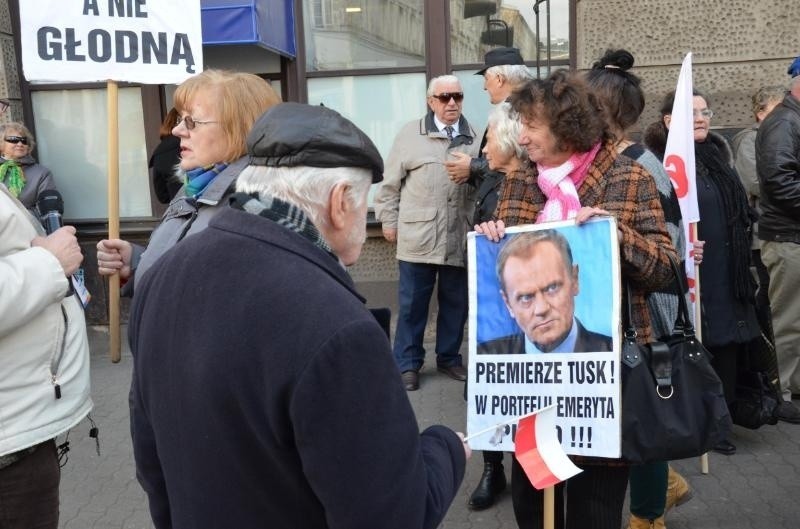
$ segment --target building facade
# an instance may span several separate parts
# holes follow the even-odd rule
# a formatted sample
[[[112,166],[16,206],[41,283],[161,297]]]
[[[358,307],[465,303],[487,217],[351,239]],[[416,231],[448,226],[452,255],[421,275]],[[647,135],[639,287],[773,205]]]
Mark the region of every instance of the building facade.
[[[465,92],[464,114],[478,129],[484,128],[489,108],[482,77],[473,75],[482,66],[483,54],[494,46],[518,46],[534,74],[544,76],[553,68],[585,69],[609,47],[625,47],[636,56],[635,72],[642,78],[648,102],[641,127],[656,119],[660,98],[674,87],[685,52],[693,51],[695,86],[709,95],[715,113],[714,126],[729,129],[743,128],[752,121],[749,97],[760,85],[787,83],[786,66],[800,51],[796,28],[800,26],[800,4],[794,0],[766,0],[762,2],[701,0],[340,0],[203,0],[204,66],[249,71],[268,79],[285,100],[324,104],[351,119],[373,139],[383,155],[387,154],[397,131],[406,122],[423,114],[427,81],[434,76],[452,72],[461,79]],[[19,47],[19,0],[0,0],[0,96],[13,102],[3,119],[25,122],[37,139],[36,157],[53,171],[65,200],[67,221],[77,226],[86,257],[86,274],[93,299],[87,312],[91,323],[106,323],[106,287],[95,271],[94,246],[107,230],[105,84],[29,84],[23,76]],[[120,85],[120,209],[122,237],[144,243],[164,210],[155,198],[147,167],[148,156],[157,143],[160,120],[169,109],[174,86]],[[362,259],[351,271],[368,297],[397,279],[393,247],[382,240],[379,227],[373,226]],[[212,29],[222,10],[235,8],[253,18],[254,38],[239,38],[238,32]],[[288,41],[281,45],[259,39],[288,24]],[[387,304],[385,299],[375,299],[373,305]]]

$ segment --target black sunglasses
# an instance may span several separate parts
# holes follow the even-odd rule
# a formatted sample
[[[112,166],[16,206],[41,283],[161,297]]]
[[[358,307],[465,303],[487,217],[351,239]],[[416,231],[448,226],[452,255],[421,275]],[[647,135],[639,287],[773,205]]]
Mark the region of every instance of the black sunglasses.
[[[15,144],[21,143],[24,145],[28,145],[28,140],[26,137],[16,136],[9,136],[4,138],[4,141],[8,143]]]
[[[457,104],[463,100],[464,96],[463,92],[454,92],[452,93],[446,92],[436,95],[431,96],[438,100],[442,103],[447,104],[452,98]]]

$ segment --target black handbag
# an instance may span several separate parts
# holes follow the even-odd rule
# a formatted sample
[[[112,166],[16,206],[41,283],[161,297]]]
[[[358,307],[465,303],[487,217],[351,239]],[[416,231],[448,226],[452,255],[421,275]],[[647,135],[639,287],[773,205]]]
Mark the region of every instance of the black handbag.
[[[633,464],[680,459],[702,455],[726,438],[731,428],[731,418],[724,397],[722,383],[710,363],[711,355],[696,337],[690,318],[684,294],[686,290],[684,274],[678,265],[670,258],[675,277],[674,282],[679,301],[679,311],[672,335],[666,339],[643,345],[636,344],[636,332],[632,323],[629,287],[624,290],[627,313],[623,314],[624,333],[622,352],[622,458]]]

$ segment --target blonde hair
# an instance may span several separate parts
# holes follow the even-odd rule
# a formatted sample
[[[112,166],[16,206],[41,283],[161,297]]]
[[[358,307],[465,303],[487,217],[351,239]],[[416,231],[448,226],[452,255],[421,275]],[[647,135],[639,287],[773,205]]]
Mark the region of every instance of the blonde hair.
[[[36,144],[34,138],[28,129],[22,123],[16,122],[11,122],[0,125],[0,142],[7,135],[15,135],[8,132],[14,132],[18,135],[26,137],[28,141],[28,153],[32,152]]]
[[[255,121],[267,110],[281,101],[268,82],[254,74],[213,69],[209,69],[184,81],[176,90],[174,96],[174,106],[179,113],[185,112],[199,93],[208,94],[216,104],[216,117],[224,132],[224,141],[228,144],[223,162],[231,162],[246,154],[246,138]]]

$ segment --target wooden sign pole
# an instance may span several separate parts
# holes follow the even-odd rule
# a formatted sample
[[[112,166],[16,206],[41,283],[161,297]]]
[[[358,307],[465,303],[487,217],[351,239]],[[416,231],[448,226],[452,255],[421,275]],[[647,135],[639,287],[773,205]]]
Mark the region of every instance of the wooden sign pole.
[[[107,82],[108,148],[108,239],[116,239],[120,238],[119,203],[119,139],[118,116],[118,86],[116,81],[111,80]],[[109,276],[108,292],[109,314],[109,342],[110,356],[112,363],[118,363],[121,358],[120,323],[120,278],[118,273]]]

